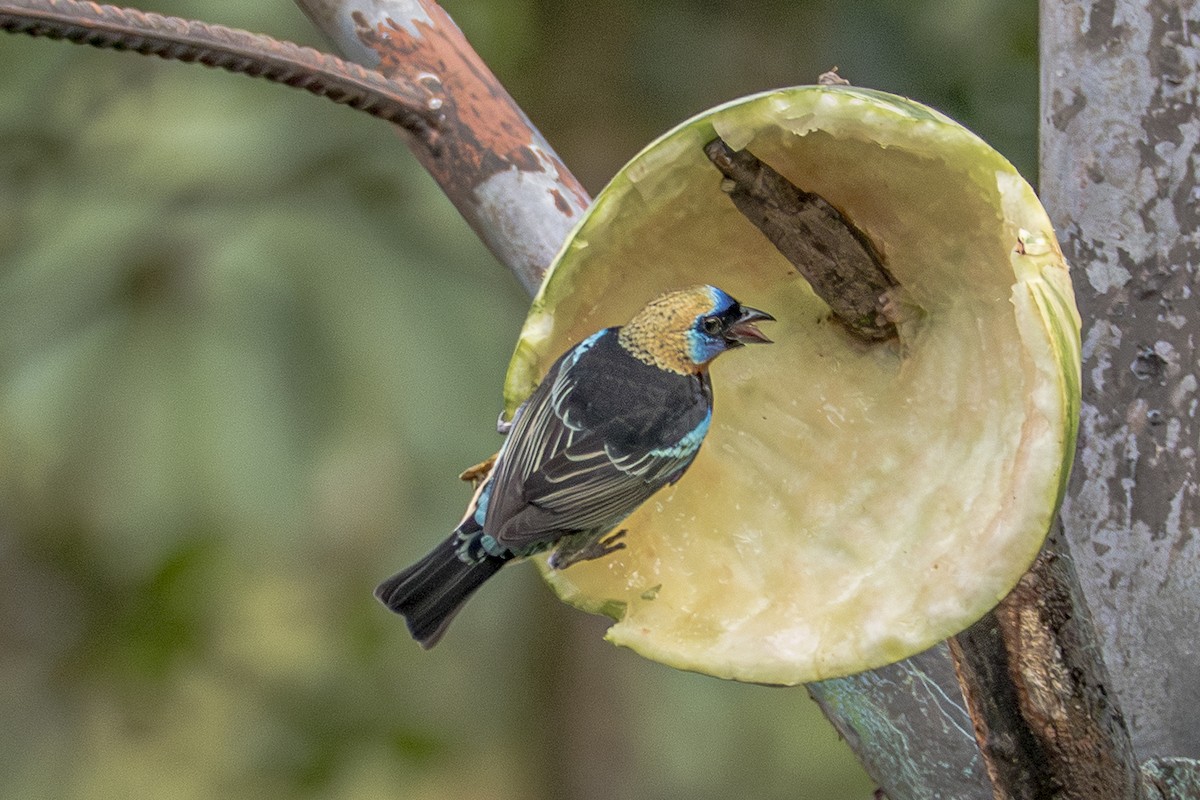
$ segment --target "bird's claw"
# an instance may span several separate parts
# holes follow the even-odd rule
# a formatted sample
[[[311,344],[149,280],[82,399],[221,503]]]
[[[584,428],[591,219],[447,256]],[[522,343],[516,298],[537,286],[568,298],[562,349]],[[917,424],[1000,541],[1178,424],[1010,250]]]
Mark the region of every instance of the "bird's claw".
[[[561,544],[551,555],[548,562],[549,566],[556,570],[562,570],[578,562],[598,559],[625,548],[626,544],[623,540],[627,532],[627,529],[620,529],[605,537],[598,537],[592,538],[580,545],[572,546],[568,541]]]
[[[596,553],[588,558],[599,558],[610,554],[616,551],[626,548],[626,544],[623,540],[627,533],[627,529],[620,529],[605,537],[595,542],[589,548],[589,552]]]
[[[498,433],[502,435],[507,435],[514,426],[530,401],[526,400],[519,405],[514,411],[508,420],[505,419],[505,412],[501,411],[498,417],[496,427]]]

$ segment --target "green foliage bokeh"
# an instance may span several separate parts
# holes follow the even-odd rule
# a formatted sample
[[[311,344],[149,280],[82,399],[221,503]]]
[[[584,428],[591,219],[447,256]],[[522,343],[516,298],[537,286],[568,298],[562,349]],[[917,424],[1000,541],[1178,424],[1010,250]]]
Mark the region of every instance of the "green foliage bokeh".
[[[375,582],[418,556],[455,524],[469,493],[455,474],[494,450],[503,371],[529,298],[485,250],[385,124],[296,91],[196,67],[6,35],[0,39],[0,727],[0,796],[28,798],[392,797],[423,798],[866,798],[872,786],[802,691],[741,686],[672,671],[598,642],[605,623],[559,606],[527,567],[516,567],[481,593],[434,652],[422,653],[370,595]],[[854,82],[911,95],[962,119],[1033,177],[1036,122],[1036,5],[1030,0],[806,2],[490,2],[444,4],[554,146],[593,191],[645,142],[688,115],[743,93],[811,80],[834,63]],[[327,48],[293,4],[158,0],[141,8],[232,25]]]

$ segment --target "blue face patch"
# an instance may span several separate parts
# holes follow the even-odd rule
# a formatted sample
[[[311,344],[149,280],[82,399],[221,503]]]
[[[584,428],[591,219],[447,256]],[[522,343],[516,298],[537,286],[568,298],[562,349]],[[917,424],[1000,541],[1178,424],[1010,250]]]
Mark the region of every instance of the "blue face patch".
[[[727,349],[727,344],[723,338],[705,333],[698,327],[703,319],[701,316],[687,333],[689,356],[695,364],[705,364]]]
[[[696,319],[687,334],[688,340],[688,355],[695,364],[707,363],[728,348],[728,344],[723,337],[705,333],[702,326],[704,318],[715,315],[721,316],[726,314],[738,304],[736,300],[717,287],[707,286],[712,305],[711,309]]]

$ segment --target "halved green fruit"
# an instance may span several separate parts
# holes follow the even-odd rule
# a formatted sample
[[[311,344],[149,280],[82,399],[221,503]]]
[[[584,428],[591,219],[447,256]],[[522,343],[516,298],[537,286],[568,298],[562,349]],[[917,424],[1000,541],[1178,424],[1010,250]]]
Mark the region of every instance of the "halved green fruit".
[[[839,676],[905,658],[972,624],[1009,591],[1037,554],[1061,498],[1073,452],[1080,388],[1079,322],[1065,262],[1036,194],[1005,159],[972,133],[939,113],[907,99],[857,88],[808,86],[755,95],[701,114],[660,138],[632,160],[600,194],[558,257],[533,304],[508,374],[505,399],[511,413],[560,353],[600,327],[624,323],[645,301],[669,288],[709,282],[780,320],[765,327],[776,344],[731,352],[714,363],[715,420],[695,464],[678,484],[659,493],[626,521],[628,549],[557,572],[541,566],[550,585],[568,603],[616,618],[606,638],[675,667],[746,681],[791,684]],[[863,345],[830,319],[828,307],[721,190],[721,177],[702,150],[718,134],[734,149],[746,148],[804,190],[822,195],[871,238],[904,292],[899,342]]]

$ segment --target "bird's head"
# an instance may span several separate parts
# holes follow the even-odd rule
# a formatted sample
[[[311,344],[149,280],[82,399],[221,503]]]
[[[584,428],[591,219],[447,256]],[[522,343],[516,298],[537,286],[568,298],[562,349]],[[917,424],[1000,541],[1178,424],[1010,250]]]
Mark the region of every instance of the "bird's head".
[[[660,295],[649,303],[621,328],[619,339],[621,345],[635,357],[666,370],[683,373],[702,372],[712,360],[723,352],[750,343],[771,343],[769,339],[756,327],[755,322],[774,320],[772,316],[762,311],[743,305],[722,290],[709,285],[698,285]]]

